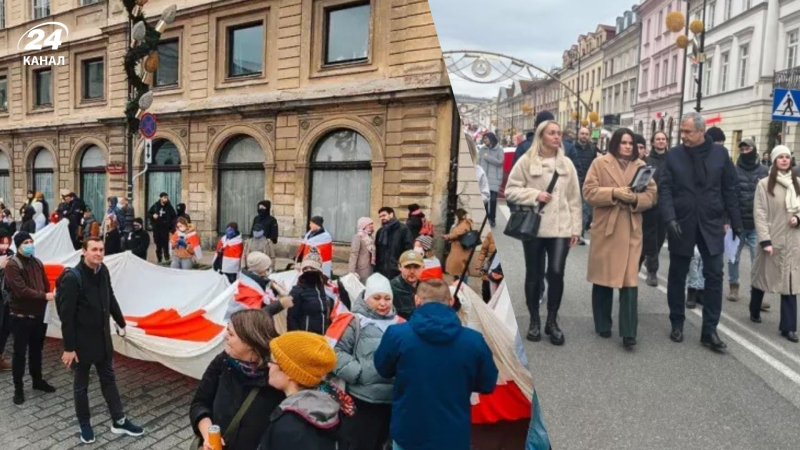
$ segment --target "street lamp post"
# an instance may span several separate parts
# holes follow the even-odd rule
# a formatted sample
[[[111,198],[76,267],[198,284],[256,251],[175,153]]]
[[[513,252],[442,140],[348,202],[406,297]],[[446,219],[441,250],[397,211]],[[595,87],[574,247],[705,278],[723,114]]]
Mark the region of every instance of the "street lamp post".
[[[702,108],[701,104],[702,100],[703,74],[703,69],[705,61],[704,47],[706,30],[705,23],[706,25],[706,6],[707,0],[703,0],[703,11],[702,13],[703,29],[700,35],[700,42],[699,53],[700,57],[698,59],[699,64],[698,67],[698,84],[696,104],[695,109],[697,113],[701,112]],[[687,16],[688,14],[688,7],[687,9]]]
[[[578,63],[577,82],[576,116],[575,120],[576,130],[576,137],[580,130],[580,123],[581,119],[580,106],[581,98],[580,100],[581,90],[581,60],[579,51],[574,50],[570,52],[571,60],[577,59]],[[569,64],[572,65],[572,60]]]

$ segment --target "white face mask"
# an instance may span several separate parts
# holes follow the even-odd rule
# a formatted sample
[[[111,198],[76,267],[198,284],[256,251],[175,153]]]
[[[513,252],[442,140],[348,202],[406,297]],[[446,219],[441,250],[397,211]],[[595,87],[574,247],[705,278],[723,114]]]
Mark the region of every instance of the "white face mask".
[[[423,256],[424,256],[425,252],[423,248],[418,246],[415,246],[414,249],[414,251]]]

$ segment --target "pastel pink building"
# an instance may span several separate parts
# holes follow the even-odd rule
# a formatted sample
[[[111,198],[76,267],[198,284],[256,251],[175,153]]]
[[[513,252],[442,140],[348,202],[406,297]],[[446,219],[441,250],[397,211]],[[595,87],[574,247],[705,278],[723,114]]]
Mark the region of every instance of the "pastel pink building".
[[[642,33],[640,43],[639,86],[637,100],[634,106],[634,125],[636,132],[648,139],[657,131],[663,130],[669,135],[671,144],[677,143],[679,123],[679,110],[681,98],[681,84],[683,67],[685,62],[684,51],[676,46],[675,41],[679,33],[673,33],[666,28],[665,19],[670,12],[678,10],[686,14],[686,3],[682,0],[644,0],[638,7]]]

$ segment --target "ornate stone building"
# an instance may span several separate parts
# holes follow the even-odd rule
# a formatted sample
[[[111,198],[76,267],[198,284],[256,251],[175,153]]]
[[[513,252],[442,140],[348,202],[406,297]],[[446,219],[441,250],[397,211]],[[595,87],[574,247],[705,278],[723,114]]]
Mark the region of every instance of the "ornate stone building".
[[[452,146],[454,107],[429,6],[426,0],[222,0],[151,0],[143,7],[153,24],[170,3],[178,6],[177,20],[166,29],[159,47],[160,65],[154,83],[155,102],[150,109],[158,118],[158,132],[153,141],[153,162],[134,184],[134,206],[141,217],[162,190],[169,193],[174,204],[184,203],[207,244],[232,220],[248,233],[258,200],[270,199],[284,240],[301,237],[310,216],[320,214],[337,242],[349,241],[359,216],[376,216],[380,206],[392,206],[404,217],[408,203],[419,203],[436,223],[444,227]],[[50,204],[58,202],[59,188],[75,191],[95,209],[103,209],[106,196],[125,196],[126,174],[108,173],[107,167],[127,162],[123,115],[128,90],[122,62],[127,48],[127,20],[121,1],[61,0],[53,1],[5,0],[5,26],[0,32],[0,163],[0,194],[9,206],[20,205],[28,188],[44,192]],[[44,22],[61,22],[70,29],[58,50],[18,51],[17,44],[30,28]],[[64,56],[65,66],[22,65],[24,56]],[[145,170],[142,138],[134,140],[135,173]],[[54,25],[41,27],[49,36]]]

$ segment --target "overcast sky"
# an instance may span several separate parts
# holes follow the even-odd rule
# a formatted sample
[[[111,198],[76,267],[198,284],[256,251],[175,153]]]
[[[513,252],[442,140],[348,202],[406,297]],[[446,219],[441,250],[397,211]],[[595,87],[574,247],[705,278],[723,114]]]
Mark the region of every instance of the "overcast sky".
[[[498,52],[519,58],[546,69],[561,65],[562,53],[576,42],[579,35],[595,30],[598,24],[615,25],[617,18],[640,0],[605,0],[601,2],[594,0],[429,0],[442,50],[481,50]],[[455,93],[484,97],[496,97],[500,85],[484,85],[466,81],[451,75],[451,82]]]

